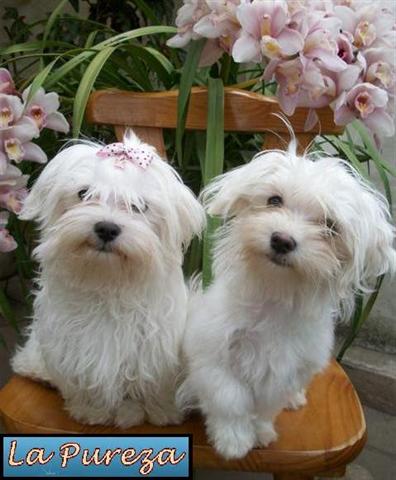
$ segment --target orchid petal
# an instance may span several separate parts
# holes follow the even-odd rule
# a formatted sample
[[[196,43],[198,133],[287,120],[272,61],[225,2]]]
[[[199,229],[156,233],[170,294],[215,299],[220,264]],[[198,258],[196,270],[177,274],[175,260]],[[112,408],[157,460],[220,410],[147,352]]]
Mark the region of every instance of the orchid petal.
[[[193,29],[195,33],[203,37],[208,38],[217,38],[224,33],[224,28],[221,23],[215,24],[211,19],[209,14],[199,20],[195,25]]]
[[[352,34],[354,33],[358,20],[356,13],[350,8],[346,6],[341,5],[334,7],[334,15],[342,21],[342,29]]]
[[[191,40],[192,34],[191,30],[181,34],[177,34],[169,39],[166,43],[169,47],[176,48],[182,48],[188,45],[188,44]]]
[[[40,132],[35,122],[31,118],[24,116],[10,129],[10,133],[12,136],[17,138],[23,143],[39,136]]]
[[[68,133],[70,127],[64,115],[59,112],[54,112],[49,115],[46,119],[46,123],[45,128],[46,128],[64,133]]]
[[[318,123],[319,119],[319,118],[316,112],[317,111],[312,108],[310,108],[304,126],[304,131],[308,131],[310,130]]]
[[[2,175],[6,172],[8,164],[8,158],[3,151],[0,150],[0,175]]]
[[[47,156],[43,150],[37,145],[31,142],[30,142],[23,144],[24,153],[24,157],[22,157],[26,160],[34,161],[38,163],[46,163],[48,159]]]
[[[17,248],[17,244],[13,237],[9,234],[8,230],[0,227],[0,252],[5,253],[15,250]]]
[[[280,45],[283,53],[288,56],[293,55],[297,53],[303,49],[304,43],[303,38],[300,33],[294,30],[287,28],[285,28],[277,37],[276,39]]]
[[[285,10],[282,6],[278,5],[280,6],[275,7],[272,15],[271,16],[271,32],[272,36],[277,37],[285,27],[287,20],[287,14]]]
[[[238,63],[253,62],[260,61],[261,59],[260,43],[256,40],[250,35],[242,33],[242,34],[236,41],[233,46],[232,53],[234,60]]]
[[[394,135],[395,131],[394,121],[390,115],[382,109],[377,109],[367,117],[364,122],[370,130],[379,135],[389,137]]]
[[[316,48],[310,52],[310,56],[319,59],[324,66],[328,69],[335,72],[339,72],[344,70],[347,68],[347,64],[336,54],[324,49]]]
[[[224,53],[224,49],[220,47],[217,41],[213,40],[208,40],[203,48],[199,62],[199,67],[204,67],[212,65],[219,60],[219,59]]]
[[[354,113],[345,105],[343,105],[335,111],[334,116],[334,120],[337,125],[345,125],[353,121],[356,117]]]
[[[243,32],[244,32],[258,38],[260,37],[260,28],[259,17],[257,9],[251,4],[241,4],[238,8],[236,12],[237,19],[241,25]]]

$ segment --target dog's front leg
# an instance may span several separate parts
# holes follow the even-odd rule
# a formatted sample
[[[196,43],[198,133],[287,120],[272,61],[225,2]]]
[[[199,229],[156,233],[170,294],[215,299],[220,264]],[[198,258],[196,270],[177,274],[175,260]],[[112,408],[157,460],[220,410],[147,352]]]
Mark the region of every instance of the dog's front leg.
[[[97,392],[91,392],[79,390],[75,392],[62,392],[65,399],[65,408],[75,420],[88,425],[104,425],[112,423],[114,415],[114,406],[107,401]]]
[[[265,447],[277,440],[278,435],[275,430],[273,422],[275,417],[282,407],[280,404],[280,398],[277,396],[273,398],[266,393],[261,397],[259,396],[256,400],[256,417],[255,426],[257,437],[257,441],[256,446],[261,447]]]
[[[290,410],[297,410],[301,408],[306,405],[307,401],[306,396],[306,392],[305,388],[302,389],[298,391],[292,393],[294,394],[290,394],[286,408]]]
[[[216,450],[224,457],[228,459],[244,457],[254,446],[256,442],[256,434],[254,426],[253,403],[253,396],[249,387],[240,381],[226,369],[218,367],[209,367],[195,372],[195,387],[202,411],[206,414],[207,433]]]
[[[168,385],[162,384],[156,392],[151,392],[145,396],[145,409],[147,414],[148,420],[151,424],[162,426],[169,425],[179,425],[183,420],[184,416],[182,410],[176,405],[175,394],[175,387],[171,380]]]
[[[134,426],[140,425],[144,423],[145,417],[145,412],[143,407],[137,400],[130,398],[125,398],[119,407],[117,407],[115,417],[115,423],[118,427],[123,428],[128,428]]]

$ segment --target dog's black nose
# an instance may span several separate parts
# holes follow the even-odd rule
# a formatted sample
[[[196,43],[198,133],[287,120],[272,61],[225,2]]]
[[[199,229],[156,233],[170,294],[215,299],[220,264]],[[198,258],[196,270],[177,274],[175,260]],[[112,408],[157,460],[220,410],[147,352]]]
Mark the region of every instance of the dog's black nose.
[[[279,232],[274,232],[271,236],[271,242],[270,240],[271,247],[276,253],[281,254],[286,254],[294,250],[297,246],[295,239],[289,235],[285,233]]]
[[[94,226],[94,231],[99,239],[105,242],[110,242],[114,240],[121,232],[121,228],[116,224],[112,222],[104,221],[100,221],[102,222],[97,222]]]

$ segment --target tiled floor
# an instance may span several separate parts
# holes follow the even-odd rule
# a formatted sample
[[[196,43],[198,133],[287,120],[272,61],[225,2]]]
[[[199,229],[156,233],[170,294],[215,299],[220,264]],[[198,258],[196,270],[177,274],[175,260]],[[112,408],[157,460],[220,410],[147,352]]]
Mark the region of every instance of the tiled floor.
[[[396,417],[381,412],[368,407],[364,407],[368,429],[368,442],[362,453],[348,469],[345,480],[396,480]],[[219,472],[197,471],[194,477],[197,480],[269,480],[272,476],[264,474],[243,474],[239,472]],[[9,363],[9,352],[0,345],[0,386],[4,384],[9,376],[10,372]],[[16,336],[13,330],[0,320],[0,332],[7,341],[10,351],[14,350],[14,345]]]

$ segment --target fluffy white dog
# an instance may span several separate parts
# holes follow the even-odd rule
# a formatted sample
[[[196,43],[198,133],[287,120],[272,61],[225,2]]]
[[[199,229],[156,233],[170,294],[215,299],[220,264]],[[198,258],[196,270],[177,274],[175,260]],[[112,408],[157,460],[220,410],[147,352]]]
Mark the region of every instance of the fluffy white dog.
[[[34,307],[34,317],[25,346],[18,350],[12,362],[14,370],[20,374],[47,381],[58,388],[64,397],[66,408],[75,419],[90,424],[114,423],[122,428],[138,424],[145,420],[158,425],[181,422],[182,417],[174,401],[180,368],[180,352],[187,311],[187,294],[182,271],[183,249],[203,227],[204,215],[202,207],[169,164],[160,159],[154,148],[142,142],[130,131],[122,142],[105,147],[89,142],[74,145],[61,151],[46,167],[34,186],[24,205],[21,218],[38,220],[42,236],[34,254],[41,265]]]
[[[396,254],[392,247],[394,230],[389,221],[386,202],[341,160],[327,157],[314,162],[296,155],[294,142],[288,152],[270,151],[259,154],[249,163],[217,178],[202,194],[209,214],[222,217],[226,220],[219,233],[214,253],[214,282],[203,295],[198,293],[191,301],[191,318],[187,326],[185,348],[189,361],[189,378],[180,390],[180,399],[195,398],[206,417],[208,435],[218,452],[227,458],[243,457],[254,446],[266,446],[277,438],[272,421],[283,407],[298,408],[306,403],[304,389],[313,375],[323,369],[328,363],[333,346],[334,324],[338,316],[347,316],[353,307],[353,297],[356,290],[368,291],[370,280],[396,267]]]

